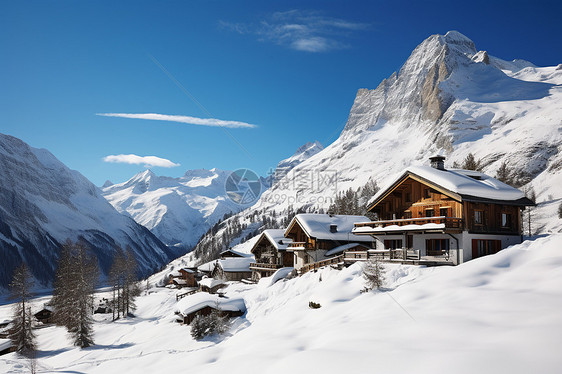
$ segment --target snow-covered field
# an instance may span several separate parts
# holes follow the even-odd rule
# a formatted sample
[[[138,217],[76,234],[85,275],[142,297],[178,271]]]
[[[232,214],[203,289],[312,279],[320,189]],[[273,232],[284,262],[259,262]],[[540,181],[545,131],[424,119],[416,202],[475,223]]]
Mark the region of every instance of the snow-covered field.
[[[165,373],[175,371],[209,373],[285,373],[289,372],[358,373],[557,373],[562,363],[559,348],[562,342],[562,234],[538,238],[456,267],[429,268],[386,264],[386,289],[362,294],[361,265],[357,264],[340,271],[328,268],[293,279],[271,284],[266,277],[259,285],[230,284],[226,295],[244,298],[249,312],[233,321],[231,330],[226,336],[210,338],[197,342],[190,337],[190,327],[175,323],[175,290],[155,288],[138,299],[137,317],[112,323],[100,320],[95,327],[95,347],[81,350],[71,346],[62,328],[50,327],[37,330],[39,349],[37,364],[38,372],[108,373]],[[28,372],[29,362],[12,353],[0,357],[0,373]],[[0,306],[0,320],[10,314],[9,305]],[[309,301],[320,303],[321,309],[309,309]]]

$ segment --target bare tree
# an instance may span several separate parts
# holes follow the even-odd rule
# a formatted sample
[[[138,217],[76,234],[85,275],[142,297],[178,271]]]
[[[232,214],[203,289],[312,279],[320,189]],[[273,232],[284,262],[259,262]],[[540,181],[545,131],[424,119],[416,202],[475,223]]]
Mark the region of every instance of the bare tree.
[[[35,336],[32,329],[32,319],[31,310],[28,303],[32,295],[30,291],[33,283],[31,275],[24,262],[14,272],[10,285],[12,296],[18,301],[14,306],[14,319],[12,327],[10,330],[10,338],[17,351],[25,356],[32,357],[34,354],[36,346],[35,341]]]

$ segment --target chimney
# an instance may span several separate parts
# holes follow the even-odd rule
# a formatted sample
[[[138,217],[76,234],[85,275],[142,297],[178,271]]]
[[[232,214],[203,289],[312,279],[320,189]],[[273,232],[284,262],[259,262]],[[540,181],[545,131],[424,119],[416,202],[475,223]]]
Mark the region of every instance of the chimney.
[[[436,156],[430,157],[430,161],[431,167],[432,167],[439,170],[445,170],[444,165],[445,156],[438,155]]]
[[[330,224],[330,232],[332,233],[336,233],[337,231],[337,225],[335,224]]]

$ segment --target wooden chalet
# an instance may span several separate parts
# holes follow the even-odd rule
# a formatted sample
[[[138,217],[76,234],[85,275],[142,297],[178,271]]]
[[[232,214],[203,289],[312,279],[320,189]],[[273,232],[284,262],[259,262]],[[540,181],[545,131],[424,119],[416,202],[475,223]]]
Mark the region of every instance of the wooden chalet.
[[[199,266],[198,270],[202,273],[214,278],[221,279],[228,281],[240,281],[243,279],[247,279],[251,278],[252,273],[250,269],[250,264],[255,262],[253,256],[246,255],[245,257],[226,257],[228,258],[214,260]]]
[[[44,324],[48,324],[52,322],[53,313],[53,309],[50,305],[45,304],[43,308],[39,311],[34,314],[34,316],[37,320],[38,321]]]
[[[169,274],[169,284],[172,284],[180,288],[183,287],[197,287],[197,281],[196,279],[197,271],[191,268],[182,268]]]
[[[281,229],[268,229],[261,234],[251,250],[255,258],[255,262],[250,264],[250,268],[252,271],[252,280],[256,281],[263,277],[270,276],[279,269],[285,267],[294,267],[294,255],[293,250],[288,248],[290,243],[292,243],[292,239],[284,237],[285,230]]]
[[[522,242],[521,212],[526,206],[535,205],[521,191],[505,184],[481,172],[455,169],[447,171],[444,167],[444,156],[431,157],[431,166],[418,166],[409,168],[387,188],[379,191],[367,208],[379,218],[372,222],[357,222],[353,230],[354,234],[372,236],[376,241],[376,248],[381,249],[411,251],[417,257],[438,257],[454,264],[496,252],[508,246]]]
[[[246,257],[248,256],[240,252],[236,251],[231,248],[228,249],[220,253],[220,257],[221,259],[234,258],[239,258]]]
[[[367,223],[371,221],[365,216],[356,216],[321,214],[298,214],[293,219],[283,235],[293,241],[288,245],[287,250],[292,250],[294,254],[294,265],[295,269],[299,270],[308,264],[322,261],[329,258],[334,255],[334,249],[352,243],[361,243],[366,247],[371,247],[373,239],[369,237],[354,234],[352,231],[355,222],[363,223]]]
[[[217,296],[202,292],[182,298],[178,303],[177,306],[176,314],[180,316],[180,320],[179,321],[185,324],[190,324],[194,320],[197,315],[208,315],[217,310],[223,316],[233,317],[242,316],[246,311],[246,307],[243,299],[239,298],[231,299]]]

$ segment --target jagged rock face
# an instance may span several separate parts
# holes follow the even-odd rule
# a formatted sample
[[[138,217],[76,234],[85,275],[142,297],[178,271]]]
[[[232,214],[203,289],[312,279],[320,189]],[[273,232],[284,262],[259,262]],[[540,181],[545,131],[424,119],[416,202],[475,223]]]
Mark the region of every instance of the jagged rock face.
[[[255,211],[265,214],[271,211],[296,210],[304,206],[327,208],[335,195],[339,192],[365,185],[370,180],[375,180],[380,185],[385,185],[407,166],[427,163],[430,156],[440,152],[447,157],[446,167],[450,167],[455,161],[460,163],[470,153],[483,162],[485,172],[493,176],[503,162],[507,162],[508,166],[520,181],[535,186],[539,198],[550,200],[562,197],[562,96],[562,65],[541,68],[522,60],[504,61],[483,51],[478,52],[473,42],[462,34],[452,31],[444,35],[431,35],[415,49],[399,71],[381,82],[375,90],[359,89],[344,129],[336,141],[294,168],[290,177],[313,170],[315,178],[323,178],[337,174],[337,184],[315,184],[297,190],[287,179],[276,185],[262,195],[262,203],[232,218],[242,222]],[[536,210],[536,217],[553,215],[547,208],[543,215],[541,208]],[[553,230],[551,223],[545,223],[540,230]]]
[[[52,278],[60,244],[67,240],[83,240],[98,258],[102,272],[108,271],[115,248],[131,246],[138,261],[140,273],[146,274],[166,263],[175,255],[161,242],[143,227],[139,225],[131,219],[120,214],[99,195],[97,188],[78,172],[70,170],[46,150],[32,148],[17,138],[0,134],[0,253],[3,260],[0,270],[0,286],[6,286],[9,282],[12,270],[23,260],[29,265],[34,276],[43,283],[48,283]]]

